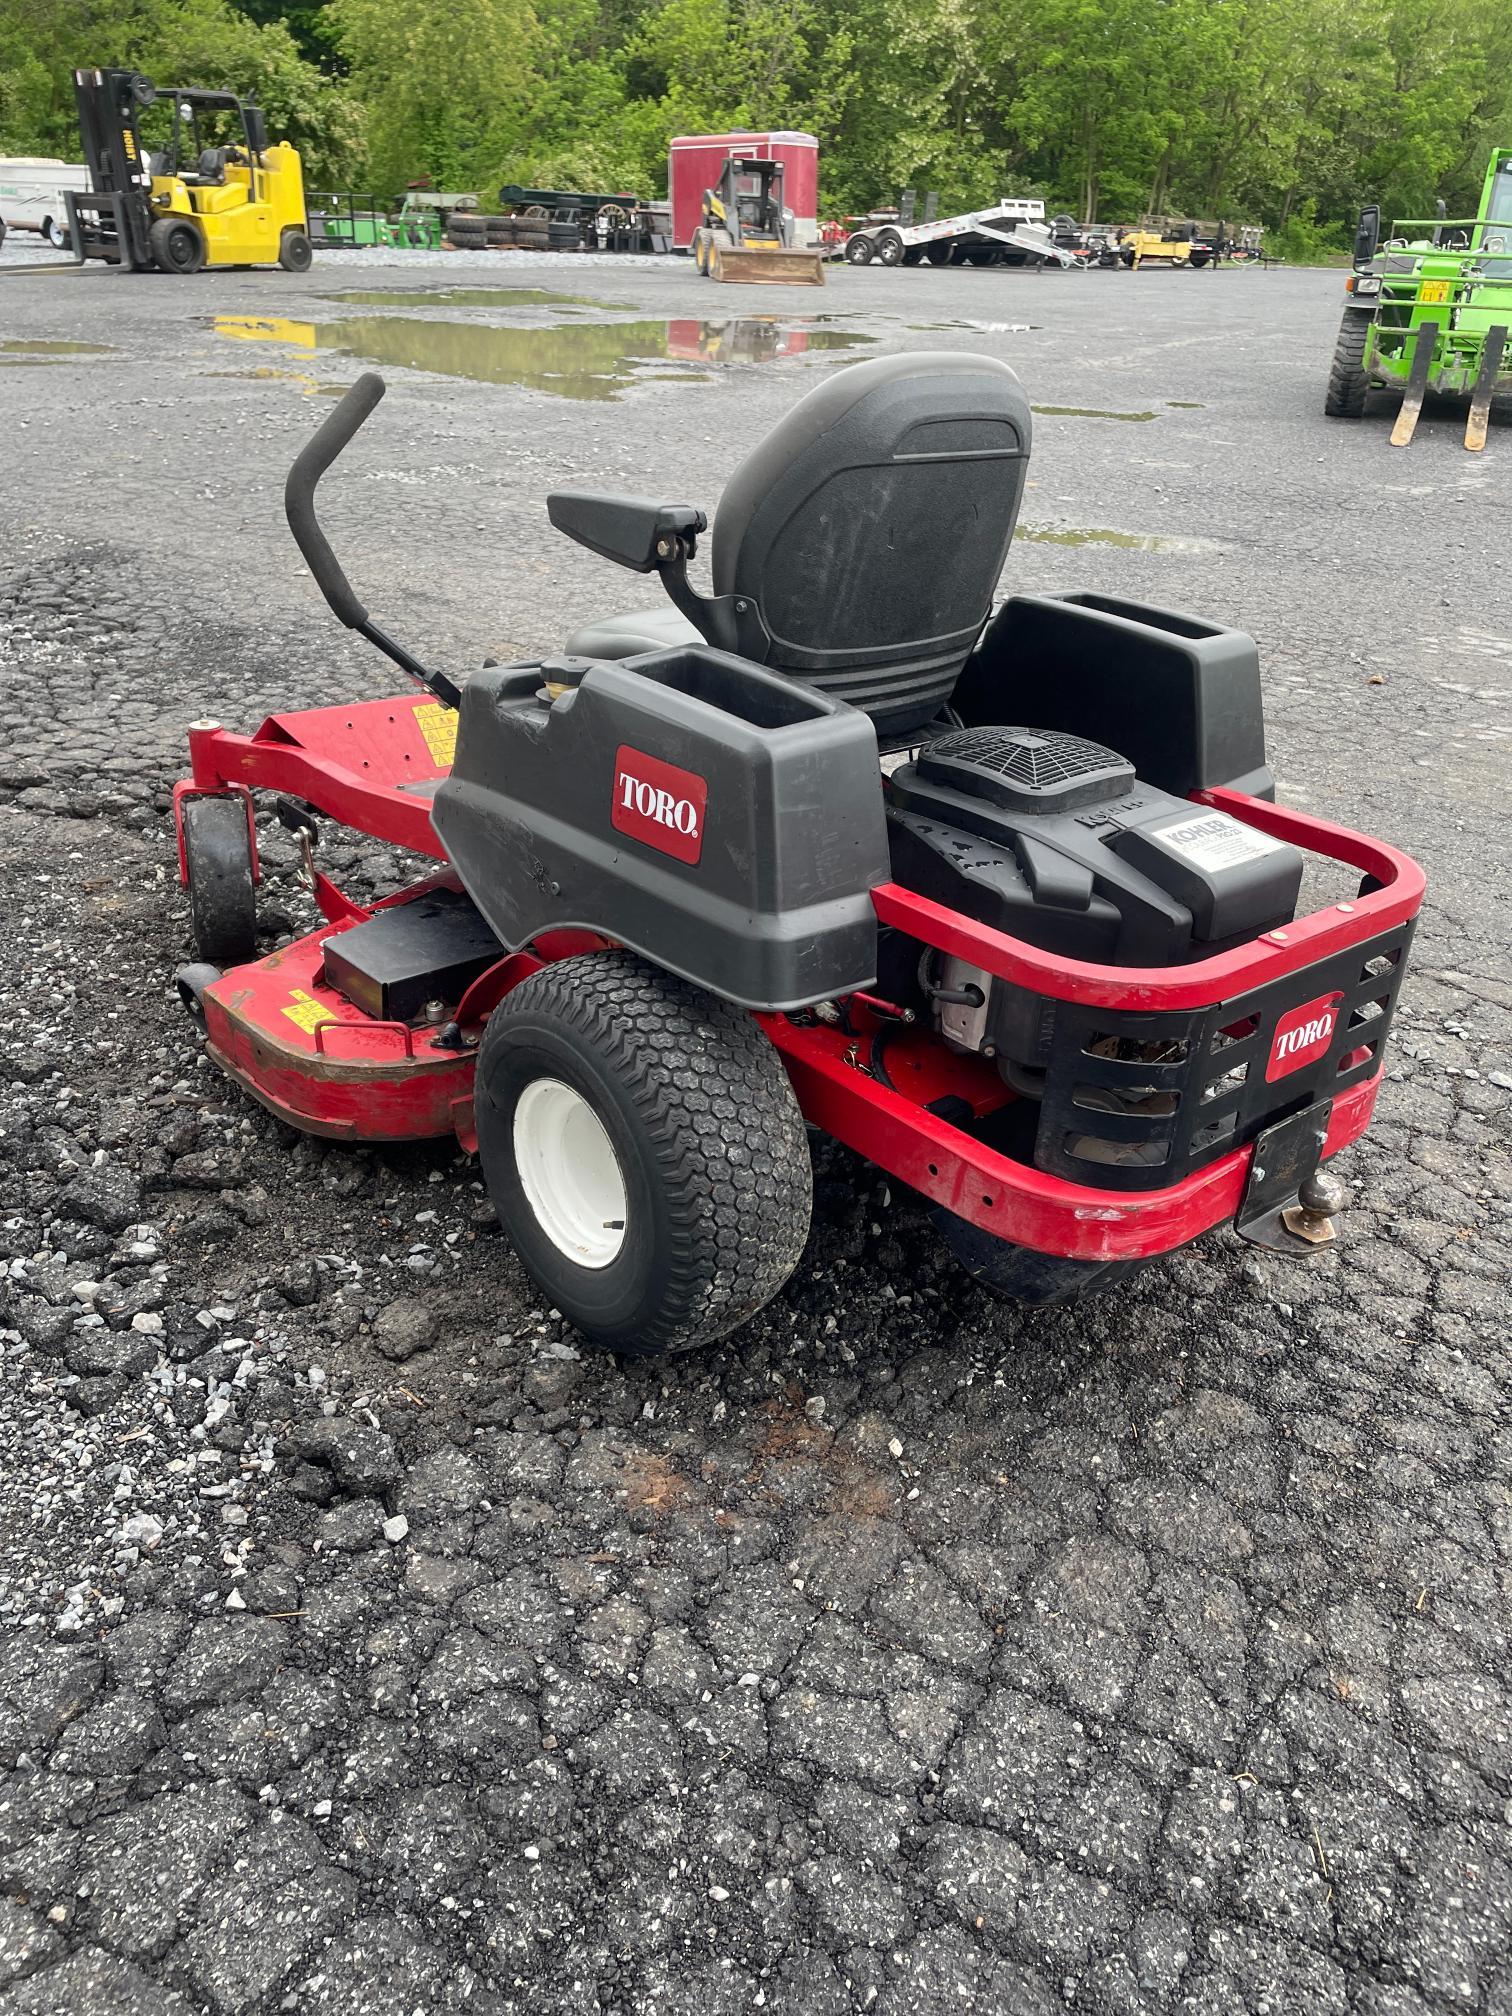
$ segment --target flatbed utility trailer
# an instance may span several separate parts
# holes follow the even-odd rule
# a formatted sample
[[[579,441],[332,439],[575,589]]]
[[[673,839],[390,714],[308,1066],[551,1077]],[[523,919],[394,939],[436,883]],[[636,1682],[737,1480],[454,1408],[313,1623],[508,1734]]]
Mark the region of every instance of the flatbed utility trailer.
[[[1401,387],[1402,403],[1390,439],[1393,447],[1410,444],[1427,394],[1471,397],[1464,445],[1471,453],[1484,450],[1493,397],[1512,390],[1508,337],[1512,330],[1512,149],[1491,152],[1477,215],[1466,219],[1435,218],[1397,220],[1382,246],[1379,207],[1370,204],[1360,215],[1345,309],[1330,372],[1324,411],[1331,417],[1361,418],[1372,386]]]
[[[857,228],[845,241],[843,255],[850,264],[915,265],[923,261],[940,266],[958,259],[977,264],[997,263],[1008,253],[1067,268],[1081,263],[1074,254],[1056,243],[1045,221],[1044,202],[1026,198],[1004,198],[984,209],[915,224],[891,223]]]

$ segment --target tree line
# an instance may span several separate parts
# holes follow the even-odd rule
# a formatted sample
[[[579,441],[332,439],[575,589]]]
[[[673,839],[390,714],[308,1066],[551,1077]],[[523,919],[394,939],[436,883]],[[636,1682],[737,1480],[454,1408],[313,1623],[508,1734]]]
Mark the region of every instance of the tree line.
[[[906,187],[938,191],[945,213],[1009,194],[1042,196],[1050,209],[1117,224],[1148,211],[1263,223],[1301,257],[1345,242],[1352,211],[1373,197],[1391,214],[1421,216],[1442,196],[1455,216],[1473,208],[1489,146],[1512,144],[1512,11],[1500,0],[302,0],[4,0],[0,8],[0,152],[78,155],[70,72],[82,64],[136,67],[162,82],[256,90],[275,133],[302,146],[311,186],[372,188],[389,197],[416,179],[491,196],[501,182],[660,195],[673,133],[789,126],[820,136],[823,210],[834,215],[871,207]]]

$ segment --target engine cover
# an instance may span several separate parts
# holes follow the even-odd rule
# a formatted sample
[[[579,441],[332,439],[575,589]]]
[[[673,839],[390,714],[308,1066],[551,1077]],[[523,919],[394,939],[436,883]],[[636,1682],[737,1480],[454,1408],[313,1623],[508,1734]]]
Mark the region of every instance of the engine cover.
[[[1077,735],[1012,727],[978,727],[949,733],[927,744],[889,780],[888,827],[894,877],[900,884],[1044,949],[1099,963],[1160,966],[1186,963],[1292,919],[1304,862],[1298,850],[1228,816],[1144,784],[1118,753]]]

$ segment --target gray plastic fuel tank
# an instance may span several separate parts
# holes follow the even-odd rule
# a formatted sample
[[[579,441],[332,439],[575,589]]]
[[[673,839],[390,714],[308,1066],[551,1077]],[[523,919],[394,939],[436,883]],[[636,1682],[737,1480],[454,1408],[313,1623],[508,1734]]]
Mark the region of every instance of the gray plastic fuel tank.
[[[869,892],[891,876],[875,729],[864,713],[730,655],[699,645],[587,666],[573,688],[550,700],[542,683],[557,674],[540,666],[489,669],[471,676],[462,695],[456,763],[434,800],[433,823],[469,894],[504,945],[516,949],[544,930],[572,926],[594,930],[744,1007],[775,1010],[802,1006],[874,981],[878,928]]]

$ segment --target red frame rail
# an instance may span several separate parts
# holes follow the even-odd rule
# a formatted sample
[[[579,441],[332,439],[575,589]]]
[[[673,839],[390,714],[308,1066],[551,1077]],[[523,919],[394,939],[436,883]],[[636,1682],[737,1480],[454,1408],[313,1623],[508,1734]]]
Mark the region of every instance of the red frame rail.
[[[757,1018],[781,1054],[806,1119],[933,1201],[1008,1242],[1062,1257],[1096,1261],[1148,1256],[1173,1249],[1234,1215],[1243,1196],[1252,1150],[1235,1148],[1165,1189],[1129,1192],[1078,1185],[1015,1161],[927,1109],[946,1091],[964,1099],[979,1119],[1015,1097],[987,1061],[950,1052],[925,1031],[892,1032],[887,1062],[894,1090],[864,1068],[856,1036],[828,1024],[762,1013]],[[1341,826],[1225,788],[1193,798],[1306,850],[1353,868],[1377,885],[1223,953],[1173,969],[1114,967],[1055,956],[889,882],[871,892],[879,921],[996,976],[1057,1000],[1144,1013],[1205,1009],[1296,974],[1302,999],[1306,969],[1415,916],[1425,889],[1424,873],[1407,854]],[[437,1055],[429,1035],[417,1036],[408,1055],[385,1025],[383,1041],[335,1058],[325,1046],[355,1014],[319,981],[320,944],[339,923],[216,982],[206,1000],[217,1059],[250,1092],[294,1124],[320,1132],[387,1139],[455,1133],[471,1146],[471,1050]],[[359,832],[444,860],[430,817],[430,785],[449,771],[457,717],[426,695],[270,716],[251,737],[208,723],[191,728],[192,792],[265,788],[289,793]],[[606,941],[573,930],[556,932],[491,967],[470,993],[479,1020],[536,964]],[[1330,1156],[1358,1137],[1369,1123],[1382,1075],[1378,1073],[1334,1098],[1323,1154]],[[325,1011],[311,1030],[289,1020],[285,990],[295,980]],[[871,1032],[881,1020],[862,1004],[857,1025]]]

